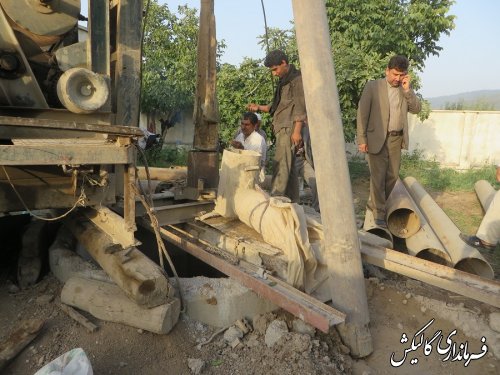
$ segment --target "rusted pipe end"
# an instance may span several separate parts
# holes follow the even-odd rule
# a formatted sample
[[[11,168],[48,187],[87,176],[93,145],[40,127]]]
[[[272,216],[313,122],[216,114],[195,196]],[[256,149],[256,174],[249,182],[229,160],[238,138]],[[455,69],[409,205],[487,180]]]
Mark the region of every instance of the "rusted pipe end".
[[[374,227],[370,229],[365,229],[366,232],[371,233],[379,237],[383,238],[387,240],[391,243],[391,248],[394,248],[393,241],[393,237],[391,233],[386,229],[378,227]]]
[[[485,278],[492,279],[494,278],[494,272],[490,264],[483,259],[475,258],[464,258],[459,261],[454,267],[454,268],[459,270],[477,275]]]
[[[421,226],[420,220],[417,214],[412,210],[408,208],[401,208],[395,210],[388,215],[387,222],[388,228],[391,233],[395,236],[402,238],[407,238],[417,233]]]
[[[427,248],[428,249],[424,249],[416,254],[416,257],[422,259],[443,265],[450,265],[451,263],[451,259],[447,253],[440,250],[439,249]]]

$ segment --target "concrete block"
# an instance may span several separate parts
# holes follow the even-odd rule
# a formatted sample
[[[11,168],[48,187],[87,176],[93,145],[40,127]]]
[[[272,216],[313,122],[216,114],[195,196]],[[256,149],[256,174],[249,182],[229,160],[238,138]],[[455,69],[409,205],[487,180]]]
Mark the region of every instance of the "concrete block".
[[[245,318],[250,319],[254,316],[278,309],[278,306],[260,297],[251,290],[243,286],[235,280],[228,278],[217,278],[196,277],[192,278],[181,278],[180,281],[183,293],[184,300],[187,310],[187,314],[190,318],[210,325],[216,327],[225,327],[233,324],[236,320]]]

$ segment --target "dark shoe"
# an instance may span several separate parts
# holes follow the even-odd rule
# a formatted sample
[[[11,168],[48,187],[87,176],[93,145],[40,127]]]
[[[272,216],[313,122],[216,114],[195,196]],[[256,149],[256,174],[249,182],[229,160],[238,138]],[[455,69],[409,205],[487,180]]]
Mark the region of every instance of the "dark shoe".
[[[383,219],[375,219],[375,225],[381,228],[386,228],[387,230],[387,224],[385,220]]]
[[[460,238],[467,244],[477,249],[481,249],[483,250],[490,251],[494,250],[496,246],[491,244],[486,243],[480,239],[476,236],[468,236],[462,233],[460,233]]]

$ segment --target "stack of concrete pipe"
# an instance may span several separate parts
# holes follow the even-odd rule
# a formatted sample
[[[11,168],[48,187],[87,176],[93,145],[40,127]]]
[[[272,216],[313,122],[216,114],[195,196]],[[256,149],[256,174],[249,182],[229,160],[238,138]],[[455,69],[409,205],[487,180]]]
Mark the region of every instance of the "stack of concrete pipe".
[[[476,194],[481,204],[484,211],[485,212],[486,212],[496,192],[495,190],[489,182],[485,180],[480,180],[476,182],[474,186]]]
[[[393,236],[405,239],[408,254],[424,259],[448,266],[487,278],[494,278],[494,273],[492,267],[476,249],[464,243],[459,237],[460,231],[433,199],[413,177],[406,177],[403,183],[399,178],[387,201],[387,229],[378,227],[374,224],[373,215],[368,209],[365,218],[364,230],[391,240]],[[476,191],[485,211],[495,190],[485,182],[479,181],[476,185]]]

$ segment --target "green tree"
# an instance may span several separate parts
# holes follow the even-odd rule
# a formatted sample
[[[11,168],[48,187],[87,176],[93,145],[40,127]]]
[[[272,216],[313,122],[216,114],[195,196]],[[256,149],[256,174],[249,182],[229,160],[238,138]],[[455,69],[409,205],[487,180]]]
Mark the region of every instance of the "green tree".
[[[217,86],[221,120],[219,126],[219,133],[221,141],[226,144],[231,140],[236,131],[243,113],[247,104],[252,102],[262,104],[269,104],[272,100],[276,82],[268,68],[264,67],[261,60],[249,58],[244,58],[243,62],[238,66],[224,63],[218,73]],[[259,43],[263,50],[281,49],[286,52],[291,63],[298,65],[298,53],[294,29],[284,30],[277,28],[269,28],[267,41],[264,35],[259,37]],[[273,139],[270,116],[262,113],[262,127],[266,132],[269,139]]]
[[[255,102],[263,104],[270,102],[273,92],[271,77],[267,68],[263,67],[259,60],[249,58],[245,58],[243,62],[238,66],[224,63],[218,73],[217,80],[217,90],[220,114],[219,133],[221,141],[226,144],[231,140],[239,125],[241,116],[246,110],[246,105],[251,102]],[[270,131],[265,124],[270,123],[268,115],[263,115],[263,127],[270,136]]]
[[[425,65],[425,59],[431,55],[438,55],[441,48],[437,43],[442,33],[448,35],[454,27],[454,15],[447,15],[454,0],[326,0],[326,4],[338,87],[346,138],[352,140],[355,134],[355,124],[357,104],[365,83],[369,80],[382,77],[389,57],[394,54],[404,54],[410,59],[412,66],[413,87],[418,90],[420,83],[417,72],[422,70]]]
[[[143,112],[157,112],[167,115],[192,105],[194,96],[196,77],[196,52],[198,29],[199,22],[196,9],[191,9],[186,6],[179,6],[177,15],[169,10],[168,5],[159,5],[157,0],[151,0],[149,7],[144,35],[143,52],[141,105]]]
[[[176,13],[171,11],[166,4],[158,4],[158,0],[150,0],[144,33],[141,102],[141,112],[151,114],[153,121],[158,114],[170,121],[174,118],[179,111],[192,108],[195,92],[197,64],[197,45],[199,26],[198,10],[185,5],[179,6]],[[225,46],[223,40],[217,43],[217,53],[219,57]]]
[[[350,141],[354,140],[357,105],[364,85],[369,80],[382,77],[389,57],[394,54],[403,54],[409,57],[412,64],[413,87],[418,90],[420,83],[418,73],[425,65],[425,59],[431,55],[438,55],[441,48],[437,43],[442,33],[448,35],[454,27],[454,15],[447,15],[454,0],[326,0],[326,4],[339,97],[346,140]],[[270,49],[279,48],[287,52],[292,62],[299,66],[295,34],[292,26],[289,30],[270,29],[268,33]],[[420,118],[426,118],[431,110],[429,105],[425,100]],[[262,47],[266,46],[266,36],[261,34],[259,43]]]

